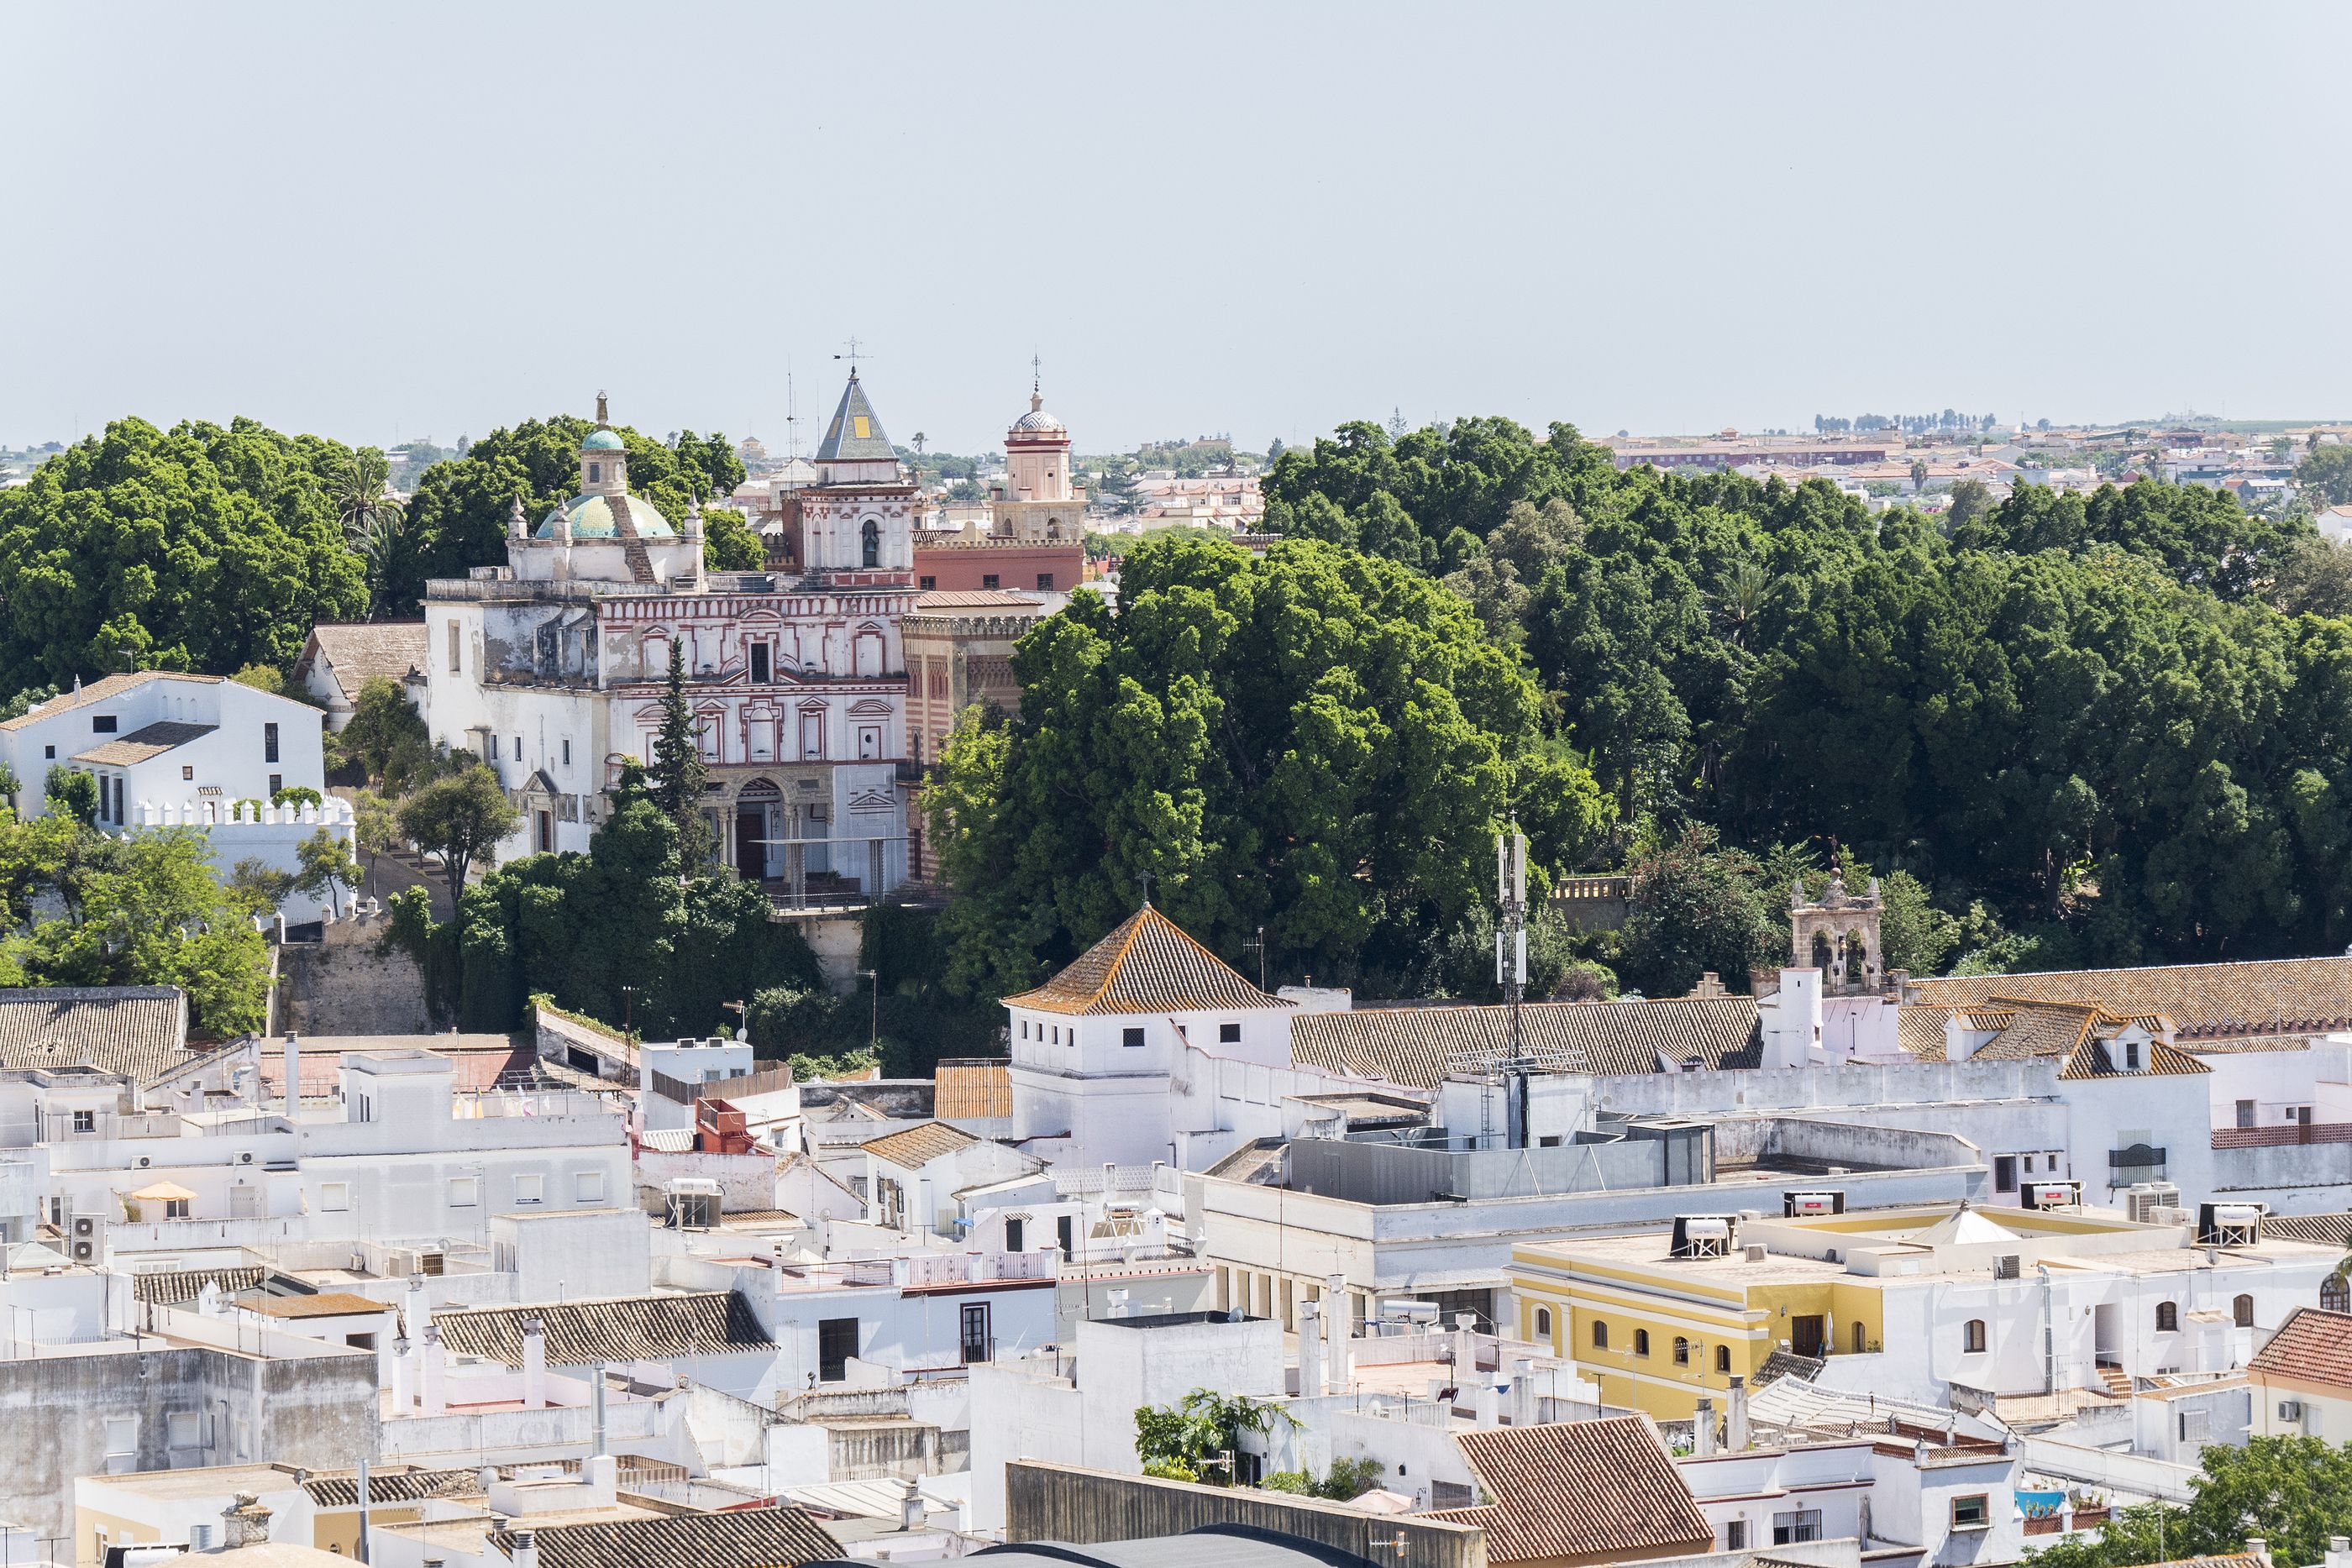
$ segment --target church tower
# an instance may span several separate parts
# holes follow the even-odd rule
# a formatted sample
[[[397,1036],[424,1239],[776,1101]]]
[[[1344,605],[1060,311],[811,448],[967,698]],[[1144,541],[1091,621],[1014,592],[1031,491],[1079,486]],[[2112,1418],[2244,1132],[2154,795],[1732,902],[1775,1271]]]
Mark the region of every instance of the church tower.
[[[1012,424],[1006,434],[1007,476],[991,501],[992,532],[994,537],[1027,540],[1075,540],[1084,538],[1085,493],[1073,487],[1070,463],[1071,438],[1063,423],[1044,409],[1040,380],[1034,377],[1029,410]]]
[[[803,565],[811,571],[871,573],[873,581],[910,578],[917,489],[897,455],[854,366],[837,409],[814,457],[818,480],[800,491]]]
[[[621,437],[610,426],[606,394],[600,390],[596,399],[596,426],[583,440],[579,455],[581,495],[589,496],[620,496],[627,494],[625,448]]]

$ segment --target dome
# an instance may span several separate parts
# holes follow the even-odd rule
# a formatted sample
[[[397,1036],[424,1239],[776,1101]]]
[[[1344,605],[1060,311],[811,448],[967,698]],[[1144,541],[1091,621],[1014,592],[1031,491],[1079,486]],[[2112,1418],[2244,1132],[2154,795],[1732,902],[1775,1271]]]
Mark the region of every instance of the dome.
[[[636,496],[581,495],[551,511],[536,528],[534,537],[543,539],[559,538],[561,514],[570,514],[572,537],[576,540],[621,538],[617,511],[625,510],[637,538],[674,538],[676,531],[650,503]]]
[[[1065,427],[1059,420],[1044,410],[1041,392],[1033,388],[1029,412],[1018,418],[1009,429],[1012,434],[1048,434],[1065,433]]]
[[[590,434],[583,443],[582,451],[625,451],[625,444],[616,433],[608,427],[600,426]]]

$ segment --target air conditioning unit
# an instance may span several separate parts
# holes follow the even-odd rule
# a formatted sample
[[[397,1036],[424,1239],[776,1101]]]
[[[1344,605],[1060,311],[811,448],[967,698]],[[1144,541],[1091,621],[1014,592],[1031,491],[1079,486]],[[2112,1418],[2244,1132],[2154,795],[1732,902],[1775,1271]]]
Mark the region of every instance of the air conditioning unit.
[[[237,1164],[247,1166],[253,1164],[255,1156],[251,1151],[239,1152]]]
[[[94,1260],[96,1254],[95,1241],[84,1240],[76,1240],[72,1245],[72,1257],[76,1262],[89,1262]]]
[[[72,1229],[73,1235],[77,1238],[94,1238],[97,1233],[97,1218],[93,1216],[78,1216],[73,1219]]]
[[[2304,1409],[2302,1402],[2298,1400],[2281,1400],[2277,1406],[2277,1419],[2283,1422],[2299,1423],[2303,1420]]]
[[[136,1157],[136,1165],[137,1168],[144,1169],[149,1167],[152,1163],[151,1156],[141,1155]]]
[[[2178,1185],[2170,1183],[2137,1183],[2124,1190],[2126,1217],[2131,1222],[2147,1224],[2179,1223],[2173,1220],[2157,1218],[2155,1210],[2176,1209],[2180,1207],[2180,1193]]]

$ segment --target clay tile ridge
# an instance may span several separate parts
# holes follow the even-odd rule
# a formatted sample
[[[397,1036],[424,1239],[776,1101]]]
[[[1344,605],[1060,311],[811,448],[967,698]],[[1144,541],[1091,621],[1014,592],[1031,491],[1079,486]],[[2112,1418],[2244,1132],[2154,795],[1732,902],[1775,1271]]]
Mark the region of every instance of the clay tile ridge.
[[[1148,904],[1041,987],[1003,999],[1003,1006],[1073,1015],[1121,1015],[1291,1007],[1295,1004],[1263,992]]]

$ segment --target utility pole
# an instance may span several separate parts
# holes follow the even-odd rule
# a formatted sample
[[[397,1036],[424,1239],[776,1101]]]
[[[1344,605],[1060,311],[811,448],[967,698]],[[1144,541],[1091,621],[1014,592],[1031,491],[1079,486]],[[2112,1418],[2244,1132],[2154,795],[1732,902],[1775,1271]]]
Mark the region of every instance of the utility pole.
[[[875,969],[860,969],[854,972],[857,977],[867,977],[871,983],[869,1049],[878,1045],[878,971]]]
[[[1263,925],[1256,926],[1256,936],[1253,943],[1245,945],[1253,948],[1258,956],[1260,964],[1260,991],[1265,992],[1266,988],[1267,973],[1265,932]]]

